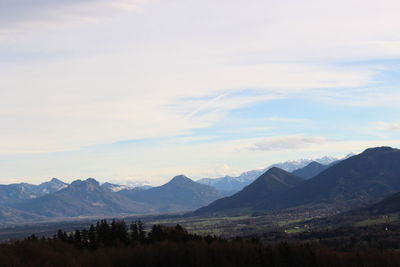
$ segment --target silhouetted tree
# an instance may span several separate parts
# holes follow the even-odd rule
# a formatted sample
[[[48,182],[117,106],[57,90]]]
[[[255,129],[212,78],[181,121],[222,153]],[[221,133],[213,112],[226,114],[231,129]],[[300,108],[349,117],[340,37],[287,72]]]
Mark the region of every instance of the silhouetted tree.
[[[139,240],[145,240],[146,236],[146,234],[144,230],[144,223],[140,220],[139,219],[136,223],[138,228],[138,234]]]
[[[88,232],[88,244],[89,242],[88,246],[93,249],[94,248],[96,248],[98,243],[96,237],[96,230],[93,224],[91,224],[91,225]]]
[[[74,236],[74,244],[78,247],[82,247],[82,237],[81,232],[80,230],[76,230]]]
[[[138,226],[136,222],[132,222],[130,225],[130,237],[131,241],[133,241],[134,242],[139,240],[139,237]]]

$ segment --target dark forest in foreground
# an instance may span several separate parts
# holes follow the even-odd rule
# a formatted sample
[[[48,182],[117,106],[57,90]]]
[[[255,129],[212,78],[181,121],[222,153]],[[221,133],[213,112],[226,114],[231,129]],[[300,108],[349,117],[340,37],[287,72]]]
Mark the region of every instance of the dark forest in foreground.
[[[51,238],[39,238],[32,236],[21,241],[16,241],[0,245],[0,260],[1,266],[152,266],[300,266],[400,266],[400,257],[398,232],[400,227],[390,226],[391,230],[376,228],[363,228],[359,234],[356,229],[338,232],[317,232],[291,238],[287,236],[266,234],[260,239],[254,237],[242,238],[235,238],[228,240],[213,236],[201,236],[188,233],[182,226],[169,227],[155,224],[148,233],[144,231],[143,225],[139,220],[127,226],[123,221],[113,221],[109,223],[103,220],[87,229],[66,233],[61,230]],[[329,246],[328,239],[335,237],[335,244],[339,244],[346,240],[353,245],[344,247]],[[358,234],[362,235],[364,239],[357,239]],[[266,244],[264,239],[270,239]],[[271,238],[277,241],[271,242]]]

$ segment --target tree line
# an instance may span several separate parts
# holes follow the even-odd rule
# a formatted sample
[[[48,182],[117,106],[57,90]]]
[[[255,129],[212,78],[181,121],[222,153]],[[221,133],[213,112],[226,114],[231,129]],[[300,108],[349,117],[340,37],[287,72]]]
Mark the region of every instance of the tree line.
[[[144,223],[140,220],[135,221],[127,225],[124,220],[112,220],[110,224],[105,220],[100,220],[94,225],[92,224],[88,229],[84,228],[80,230],[76,230],[68,233],[59,228],[58,232],[51,238],[46,239],[56,241],[57,240],[71,244],[78,248],[84,248],[95,249],[103,247],[111,247],[132,246],[138,243],[153,243],[157,241],[161,241],[168,240],[176,242],[185,242],[191,240],[199,240],[203,239],[209,242],[220,239],[215,236],[210,236],[202,237],[198,235],[188,233],[187,230],[178,224],[174,227],[161,225],[153,225],[150,231],[145,231]],[[38,240],[38,236],[32,235],[25,240]]]
[[[255,237],[244,238],[238,237],[229,240],[214,236],[202,236],[190,233],[180,225],[173,226],[153,225],[147,232],[142,221],[134,221],[128,225],[123,221],[114,220],[109,223],[104,219],[86,229],[76,230],[68,233],[60,229],[53,237],[39,238],[33,235],[23,240],[0,244],[0,266],[69,266],[73,267],[94,266],[133,266],[144,267],[163,266],[186,267],[190,266],[225,267],[247,266],[256,267],[260,266],[282,267],[355,266],[400,266],[400,253],[395,250],[373,249],[346,251],[338,251],[316,242],[308,243],[298,243],[278,242],[274,244],[265,244]]]

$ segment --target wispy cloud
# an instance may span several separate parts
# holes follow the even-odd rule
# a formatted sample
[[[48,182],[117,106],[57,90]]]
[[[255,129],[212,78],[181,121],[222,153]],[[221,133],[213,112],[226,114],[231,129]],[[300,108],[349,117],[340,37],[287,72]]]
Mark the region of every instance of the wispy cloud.
[[[178,109],[182,109],[186,110],[195,107],[195,109],[187,115],[186,114],[185,119],[189,119],[199,114],[210,112],[219,112],[228,111],[244,107],[248,105],[252,105],[260,102],[264,102],[279,99],[283,97],[277,94],[262,94],[254,95],[250,94],[246,95],[240,95],[234,94],[240,92],[240,90],[233,91],[225,92],[209,100],[201,98],[193,99],[189,100],[181,99],[178,100],[176,106]]]
[[[276,117],[266,117],[261,119],[262,122],[282,123],[298,124],[302,124],[309,125],[313,122],[309,119],[299,118],[279,117],[275,116]]]
[[[385,131],[392,131],[396,132],[400,131],[400,122],[387,122],[382,121],[378,122],[374,122],[373,124],[375,129]]]
[[[187,147],[181,151],[185,158],[173,158],[182,162],[182,169],[199,173],[212,165],[194,167],[197,163],[208,158],[207,151],[218,164],[240,165],[242,160],[248,163],[258,159],[253,154],[282,151],[282,158],[311,149],[315,151],[361,147],[361,143],[334,142],[335,138],[353,140],[352,132],[340,125],[357,125],[358,117],[352,113],[355,109],[361,115],[363,108],[376,110],[374,118],[363,118],[363,125],[370,125],[376,121],[388,122],[374,125],[376,131],[391,131],[393,136],[398,133],[396,119],[386,117],[383,109],[398,110],[400,101],[398,71],[400,28],[398,13],[400,5],[399,1],[351,0],[326,1],[314,0],[263,1],[225,0],[218,1],[98,0],[22,0],[18,1],[2,0],[0,6],[0,154],[9,155],[75,150],[81,153],[88,147],[128,140],[146,139],[157,140],[173,140],[183,146],[202,143],[202,158],[189,158],[198,151]],[[175,148],[167,147],[149,152],[146,160],[153,163],[151,154],[160,154],[159,163],[175,152]],[[133,172],[123,157],[129,158],[139,150],[114,155],[127,165],[112,163],[125,173]],[[225,134],[238,141],[214,150],[213,144],[223,138],[207,139]],[[223,160],[238,150],[229,150],[230,146],[241,151],[246,159]],[[279,114],[270,109],[261,107],[281,100],[282,106]],[[160,167],[156,174],[176,172],[178,168],[171,165]],[[144,159],[137,159],[144,167],[137,166],[143,175],[152,175],[143,168],[148,166]],[[339,126],[333,132],[323,127],[331,121]],[[310,111],[306,105],[318,102],[319,110]],[[347,111],[345,117],[335,117],[339,108]],[[362,143],[374,145],[385,140],[381,139]],[[67,170],[72,168],[59,162],[60,169]],[[272,137],[251,140],[261,134]],[[220,125],[221,132],[212,133]],[[94,155],[99,162],[108,162]],[[394,59],[390,64],[384,59]],[[225,128],[227,121],[232,122]]]
[[[26,25],[30,23],[37,23],[43,25],[44,23],[65,22],[70,23],[95,21],[94,20],[99,17],[109,16],[118,11],[140,11],[141,5],[149,1],[143,0],[115,0],[111,1],[103,0],[44,0],[32,1],[26,0],[12,1],[4,0],[0,2],[0,20],[1,24],[0,28],[11,28],[16,25]]]
[[[326,143],[330,140],[323,137],[315,136],[285,136],[283,137],[275,137],[267,138],[256,143],[248,149],[252,150],[269,151],[292,150],[296,150],[306,148],[307,146]]]
[[[400,93],[396,85],[390,86],[391,87],[377,85],[372,88],[372,84],[366,88],[361,87],[359,88],[347,88],[329,91],[329,90],[317,92],[312,96],[316,99],[320,99],[323,101],[345,106],[358,107],[377,107],[396,108],[394,109],[400,108],[398,104],[400,100]]]

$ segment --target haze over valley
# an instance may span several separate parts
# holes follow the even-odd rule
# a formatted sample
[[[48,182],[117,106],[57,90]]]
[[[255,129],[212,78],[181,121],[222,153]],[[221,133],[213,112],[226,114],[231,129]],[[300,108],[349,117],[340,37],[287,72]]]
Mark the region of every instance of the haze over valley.
[[[14,1],[0,0],[0,266],[63,266],[67,267],[162,266],[253,267],[400,266],[400,2],[395,0],[251,0],[167,0],[22,0]]]
[[[300,160],[274,164],[262,170],[248,171],[237,177],[208,178],[194,181],[183,175],[176,176],[164,185],[152,187],[146,186],[133,187],[108,183],[100,184],[96,179],[77,180],[68,185],[56,178],[38,185],[24,183],[4,185],[0,185],[2,210],[1,224],[6,225],[30,222],[61,221],[66,218],[101,217],[140,215],[175,214],[179,216],[227,216],[236,216],[273,211],[284,211],[291,208],[318,207],[337,213],[366,205],[400,191],[400,186],[397,180],[399,173],[398,167],[400,150],[388,147],[369,148],[359,155],[350,154],[341,160],[327,157],[315,160]]]

